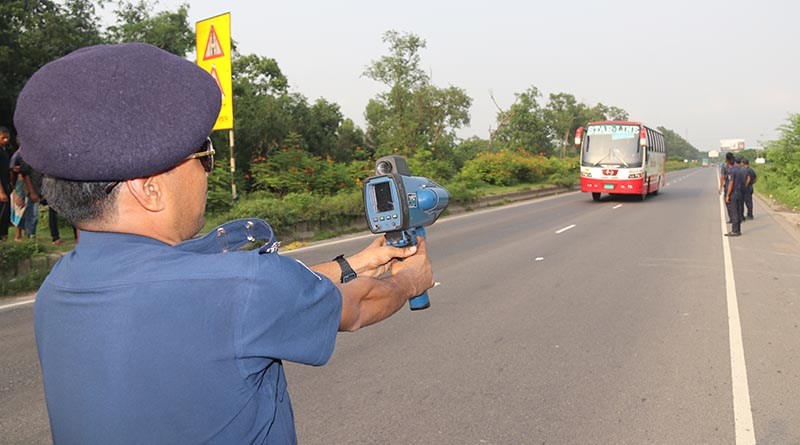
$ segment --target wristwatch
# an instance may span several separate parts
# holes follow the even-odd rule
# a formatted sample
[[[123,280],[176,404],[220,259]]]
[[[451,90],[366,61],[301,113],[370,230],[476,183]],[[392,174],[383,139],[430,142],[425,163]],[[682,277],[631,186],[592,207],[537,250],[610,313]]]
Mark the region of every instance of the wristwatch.
[[[340,255],[333,259],[340,265],[342,273],[341,274],[341,283],[346,283],[358,276],[344,257],[344,255]]]

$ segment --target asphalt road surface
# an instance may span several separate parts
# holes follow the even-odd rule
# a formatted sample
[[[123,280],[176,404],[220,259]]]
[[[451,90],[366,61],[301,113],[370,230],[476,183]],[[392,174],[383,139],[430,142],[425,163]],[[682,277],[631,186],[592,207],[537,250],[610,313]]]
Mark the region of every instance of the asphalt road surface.
[[[669,174],[668,188],[644,201],[608,196],[595,203],[588,194],[574,193],[444,218],[427,230],[437,286],[430,293],[432,308],[422,311],[403,310],[391,319],[353,334],[339,334],[335,353],[327,365],[317,368],[291,364],[286,365],[300,444],[390,443],[395,444],[585,444],[695,444],[800,443],[800,242],[757,200],[754,219],[743,223],[743,236],[729,240],[722,236],[725,228],[714,168],[699,168]],[[49,435],[31,325],[31,304],[0,309],[0,443],[46,443]],[[290,252],[310,264],[359,250],[371,237],[356,237]]]

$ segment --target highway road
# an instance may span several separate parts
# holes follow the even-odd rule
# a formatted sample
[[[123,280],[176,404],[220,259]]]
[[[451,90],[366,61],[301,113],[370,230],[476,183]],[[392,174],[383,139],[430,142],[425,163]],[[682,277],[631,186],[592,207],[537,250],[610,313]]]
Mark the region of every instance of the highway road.
[[[593,202],[589,194],[573,193],[443,218],[427,231],[437,287],[430,292],[433,307],[424,311],[403,310],[391,319],[358,332],[339,334],[335,354],[325,367],[286,365],[300,444],[390,443],[395,444],[585,444],[695,444],[800,443],[800,241],[757,201],[754,220],[743,223],[743,237],[727,239],[714,168],[698,168],[669,174],[668,188],[642,202],[620,197]],[[0,443],[43,443],[49,436],[31,324],[30,304],[0,309]],[[364,235],[308,247],[289,253],[310,264],[357,251],[372,237]]]

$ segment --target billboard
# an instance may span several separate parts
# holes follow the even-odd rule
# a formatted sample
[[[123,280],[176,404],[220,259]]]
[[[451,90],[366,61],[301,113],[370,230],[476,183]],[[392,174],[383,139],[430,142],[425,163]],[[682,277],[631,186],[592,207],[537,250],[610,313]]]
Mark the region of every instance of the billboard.
[[[741,151],[745,149],[745,139],[720,139],[720,150],[724,152],[734,152]]]

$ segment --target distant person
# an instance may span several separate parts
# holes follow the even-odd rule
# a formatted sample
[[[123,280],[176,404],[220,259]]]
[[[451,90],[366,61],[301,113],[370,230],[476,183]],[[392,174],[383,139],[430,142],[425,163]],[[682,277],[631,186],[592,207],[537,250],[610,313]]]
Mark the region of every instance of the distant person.
[[[742,164],[742,160],[738,155],[735,159],[735,168],[739,170],[740,172],[745,173],[745,179],[739,183],[738,186],[741,196],[738,205],[737,209],[740,223],[745,221],[744,206],[744,195],[746,187],[746,176],[746,172]]]
[[[749,160],[745,158],[742,162],[747,176],[746,187],[744,193],[744,203],[747,210],[746,219],[753,219],[753,202],[752,198],[754,189],[753,186],[757,181],[757,177],[756,173],[750,166]]]
[[[728,185],[728,176],[730,172],[730,168],[727,163],[728,154],[726,154],[726,162],[722,163],[720,167],[719,190],[719,194],[725,196],[724,194],[726,193]],[[730,214],[728,214],[728,220],[726,221],[729,225],[731,223]],[[727,206],[726,208],[726,214],[727,212]],[[733,156],[731,152],[731,156]]]
[[[11,194],[10,171],[10,131],[5,127],[0,126],[0,241],[6,241],[8,236],[8,232],[10,225],[10,209],[12,204],[10,198]]]
[[[64,241],[60,238],[59,221],[59,216],[56,210],[48,204],[48,224],[52,242],[55,245],[62,245]],[[76,244],[79,240],[79,233],[75,226],[72,226],[72,229]],[[46,203],[46,200],[43,202]]]
[[[19,164],[20,164],[20,173],[27,195],[27,201],[20,225],[29,238],[35,238],[39,217],[39,204],[41,201],[41,192],[43,179],[43,175],[39,172],[35,170],[21,157]],[[22,147],[20,147],[15,154],[22,154]]]
[[[731,225],[731,230],[725,236],[733,237],[741,235],[741,222],[738,207],[742,198],[742,194],[741,190],[746,179],[743,170],[735,167],[735,156],[729,152],[726,155],[727,172],[726,178],[725,201]]]

